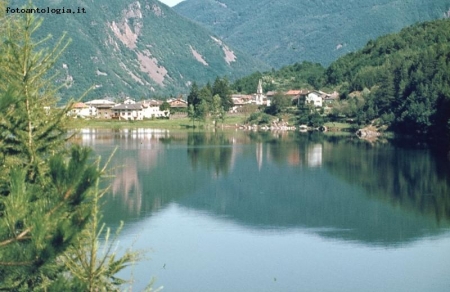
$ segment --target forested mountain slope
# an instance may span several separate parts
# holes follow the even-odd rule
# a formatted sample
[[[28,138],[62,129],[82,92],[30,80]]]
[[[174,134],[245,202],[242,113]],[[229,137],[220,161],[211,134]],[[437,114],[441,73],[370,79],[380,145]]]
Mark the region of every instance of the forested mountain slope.
[[[329,86],[341,85],[343,93],[357,90],[370,89],[370,93],[365,98],[365,103],[358,113],[360,120],[369,120],[379,117],[398,132],[411,134],[426,133],[434,136],[449,137],[450,129],[450,19],[424,23],[403,29],[400,33],[388,35],[368,43],[363,49],[345,56],[330,65],[325,74],[325,79]]]
[[[441,18],[448,14],[450,6],[450,1],[446,0],[330,0],[280,0],[276,1],[266,0],[186,0],[173,7],[177,12],[205,26],[235,47],[249,53],[276,68],[297,62],[305,61],[318,62],[324,65],[328,65],[342,55],[357,50],[370,40],[385,34],[398,31],[402,28],[417,22]]]
[[[95,86],[94,90],[85,99],[108,97],[115,98],[126,96],[137,97],[185,93],[192,82],[204,83],[218,76],[227,76],[231,79],[244,75],[261,68],[266,68],[263,64],[228,46],[212,33],[200,26],[180,16],[167,6],[155,0],[122,1],[113,0],[80,1],[42,0],[35,1],[35,5],[52,9],[73,9],[76,13],[70,14],[37,14],[45,19],[42,26],[37,32],[37,36],[42,37],[52,33],[54,43],[66,30],[67,36],[73,40],[56,66],[59,72],[58,84],[68,80],[68,88],[61,91],[63,101],[71,97],[79,97],[88,87]],[[10,7],[21,7],[25,2],[16,0],[11,2]],[[78,8],[84,8],[87,13],[78,13]]]
[[[384,125],[398,133],[431,137],[444,140],[446,145],[450,144],[450,19],[442,19],[414,25],[403,29],[398,33],[386,35],[369,42],[361,49],[341,57],[326,68],[316,64],[306,62],[285,66],[278,70],[267,71],[262,73],[258,72],[237,80],[232,86],[236,91],[249,92],[255,87],[259,79],[263,79],[263,85],[266,89],[284,91],[288,89],[323,89],[327,91],[338,90],[342,100],[332,106],[332,117],[343,116],[354,118],[361,126],[377,120],[377,125]]]

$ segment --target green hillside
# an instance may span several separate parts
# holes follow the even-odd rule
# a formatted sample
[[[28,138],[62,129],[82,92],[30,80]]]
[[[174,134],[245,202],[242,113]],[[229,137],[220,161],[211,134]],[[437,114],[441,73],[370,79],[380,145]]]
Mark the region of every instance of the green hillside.
[[[418,22],[441,18],[450,9],[450,0],[366,0],[362,1],[348,0],[281,0],[277,1],[261,0],[186,0],[173,7],[177,12],[203,25],[237,48],[249,53],[276,68],[304,60],[328,65],[339,57],[360,48],[371,39],[389,33],[398,31],[404,27]]]
[[[57,65],[59,73],[58,83],[68,82],[67,90],[61,90],[63,102],[70,97],[78,97],[90,86],[97,88],[89,94],[86,99],[109,97],[116,98],[131,96],[135,98],[183,93],[187,91],[191,82],[204,83],[218,76],[227,76],[232,79],[265,67],[265,65],[226,45],[216,36],[193,22],[180,17],[167,6],[155,0],[131,1],[106,0],[69,2],[60,0],[41,0],[37,7],[63,8],[71,8],[77,11],[78,7],[85,9],[86,13],[64,14],[39,14],[45,20],[37,35],[41,37],[52,34],[54,43],[65,31],[72,41]],[[23,1],[12,1],[10,6],[15,7],[23,5]]]
[[[362,49],[339,58],[327,68],[308,62],[298,63],[262,73],[257,72],[235,81],[232,86],[236,91],[251,92],[261,77],[265,89],[284,91],[288,89],[297,89],[301,88],[320,89],[327,91],[336,90],[340,91],[341,101],[333,105],[329,119],[345,116],[352,118],[362,126],[377,120],[376,125],[385,126],[398,133],[425,136],[445,141],[446,146],[450,144],[450,19],[442,19],[414,25],[403,29],[398,33],[386,35],[368,43]]]
[[[450,131],[450,19],[424,23],[403,29],[400,33],[388,35],[368,43],[362,50],[345,56],[330,65],[325,74],[326,82],[331,86],[340,85],[343,93],[353,91],[366,90],[365,103],[357,113],[362,122],[378,117],[385,123],[398,132],[412,134],[431,134],[436,137],[447,137]]]

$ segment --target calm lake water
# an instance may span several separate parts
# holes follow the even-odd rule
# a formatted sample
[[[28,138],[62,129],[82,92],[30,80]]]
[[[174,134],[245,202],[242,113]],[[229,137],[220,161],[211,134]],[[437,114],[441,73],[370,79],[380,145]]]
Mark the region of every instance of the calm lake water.
[[[83,145],[90,146],[105,160],[117,146],[111,165],[114,176],[104,209],[104,219],[109,226],[116,229],[121,219],[126,223],[120,237],[120,246],[147,251],[148,258],[123,274],[134,278],[133,291],[141,291],[153,276],[156,280],[153,287],[164,286],[163,292],[193,291],[197,292],[246,291],[450,291],[450,163],[447,158],[434,155],[430,150],[410,145],[394,145],[390,143],[371,144],[350,136],[331,136],[318,133],[278,133],[224,132],[208,133],[140,129],[136,130],[82,130],[79,139]]]

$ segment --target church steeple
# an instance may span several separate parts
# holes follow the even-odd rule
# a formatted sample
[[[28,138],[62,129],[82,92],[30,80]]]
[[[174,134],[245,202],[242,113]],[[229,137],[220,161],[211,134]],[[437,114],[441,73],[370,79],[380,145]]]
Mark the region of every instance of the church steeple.
[[[260,95],[264,94],[263,93],[262,84],[262,79],[259,79],[257,90],[257,94]]]
[[[265,96],[263,94],[262,83],[262,79],[259,79],[256,95],[255,93],[254,96],[256,104],[260,105],[263,104]]]

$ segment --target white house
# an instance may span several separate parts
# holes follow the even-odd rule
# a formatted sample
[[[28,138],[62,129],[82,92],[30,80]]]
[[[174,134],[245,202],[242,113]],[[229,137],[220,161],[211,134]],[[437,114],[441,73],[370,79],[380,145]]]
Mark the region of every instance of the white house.
[[[69,116],[75,117],[86,118],[95,116],[97,112],[97,109],[82,102],[77,102],[72,105],[71,109],[68,113]]]
[[[306,96],[305,100],[305,104],[309,104],[314,106],[317,107],[322,107],[323,105],[323,93],[319,91],[310,91]]]
[[[143,107],[143,118],[147,119],[165,117],[169,117],[170,113],[170,111],[168,110],[162,111],[160,108],[163,102],[158,100],[149,100],[141,102],[141,103]]]

